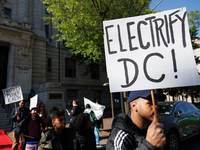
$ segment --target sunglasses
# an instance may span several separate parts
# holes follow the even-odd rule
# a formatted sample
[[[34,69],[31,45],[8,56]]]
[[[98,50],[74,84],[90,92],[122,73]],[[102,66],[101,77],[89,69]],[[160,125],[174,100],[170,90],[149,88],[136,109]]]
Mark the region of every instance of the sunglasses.
[[[39,107],[43,107],[45,106],[41,106]]]

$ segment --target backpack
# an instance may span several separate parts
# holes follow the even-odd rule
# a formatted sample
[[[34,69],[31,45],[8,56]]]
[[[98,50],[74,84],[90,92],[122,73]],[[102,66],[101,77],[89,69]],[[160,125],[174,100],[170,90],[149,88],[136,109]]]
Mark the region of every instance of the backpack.
[[[97,121],[97,119],[94,112],[92,110],[89,115],[90,115],[90,119],[93,125],[95,125]]]

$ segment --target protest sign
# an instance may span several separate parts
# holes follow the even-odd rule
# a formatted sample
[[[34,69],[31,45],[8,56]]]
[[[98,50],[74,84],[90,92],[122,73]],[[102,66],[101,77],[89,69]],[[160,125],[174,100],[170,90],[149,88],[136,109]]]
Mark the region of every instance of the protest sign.
[[[129,91],[145,89],[153,89],[175,87],[199,85],[200,83],[193,53],[189,31],[186,8],[179,8],[181,9],[170,10],[152,14],[126,18],[105,21],[103,22],[104,34],[104,41],[107,71],[107,75],[109,79],[110,92],[114,92]]]
[[[37,150],[38,142],[39,141],[27,141],[26,144],[25,150]]]
[[[31,108],[36,107],[37,107],[38,99],[38,94],[35,95],[35,96],[30,99],[30,108],[29,108],[31,111]]]
[[[4,96],[6,106],[8,104],[9,104],[17,102],[23,100],[23,97],[22,93],[21,86],[13,86],[15,87],[11,87],[4,89],[2,89],[3,94]]]
[[[92,107],[91,108],[94,112],[96,116],[97,120],[98,120],[102,117],[104,112],[104,108],[105,106],[98,104],[95,103],[88,99],[84,97],[84,105],[85,107],[87,103],[88,104]]]

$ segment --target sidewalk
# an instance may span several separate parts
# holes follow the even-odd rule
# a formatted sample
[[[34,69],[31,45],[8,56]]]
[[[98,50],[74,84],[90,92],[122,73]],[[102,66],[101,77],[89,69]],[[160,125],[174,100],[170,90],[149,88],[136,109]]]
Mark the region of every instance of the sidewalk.
[[[110,134],[112,121],[114,119],[110,118],[103,118],[103,127],[105,128],[101,129],[100,128],[99,135],[100,139],[100,143],[97,147],[97,149],[104,150],[106,149],[106,145],[109,134]],[[14,133],[11,132],[7,133],[7,134],[12,141],[13,141],[13,134]]]
[[[105,150],[106,148],[106,146],[107,140],[111,130],[111,127],[113,119],[111,118],[104,118],[103,121],[103,127],[105,128],[101,129],[100,129],[99,133],[100,141],[100,145],[96,147],[98,148],[96,149],[100,149]]]

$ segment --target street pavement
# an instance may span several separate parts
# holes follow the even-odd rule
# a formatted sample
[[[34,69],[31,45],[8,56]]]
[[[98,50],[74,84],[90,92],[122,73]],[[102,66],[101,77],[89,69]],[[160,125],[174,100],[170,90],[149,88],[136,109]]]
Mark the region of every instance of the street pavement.
[[[110,118],[103,118],[103,127],[105,128],[101,129],[100,129],[99,133],[100,141],[99,146],[98,144],[97,149],[101,150],[105,150],[106,149],[106,145],[109,134],[110,134],[112,121],[114,119]],[[13,136],[12,132],[8,132],[7,134],[10,138],[13,142]],[[67,127],[70,125],[68,124],[65,126]]]
[[[96,147],[98,148],[96,149],[102,149],[102,150],[106,149],[106,145],[108,137],[111,131],[111,127],[113,119],[114,118],[104,118],[103,121],[103,127],[105,128],[101,129],[100,129],[99,133],[100,141],[100,145]]]

